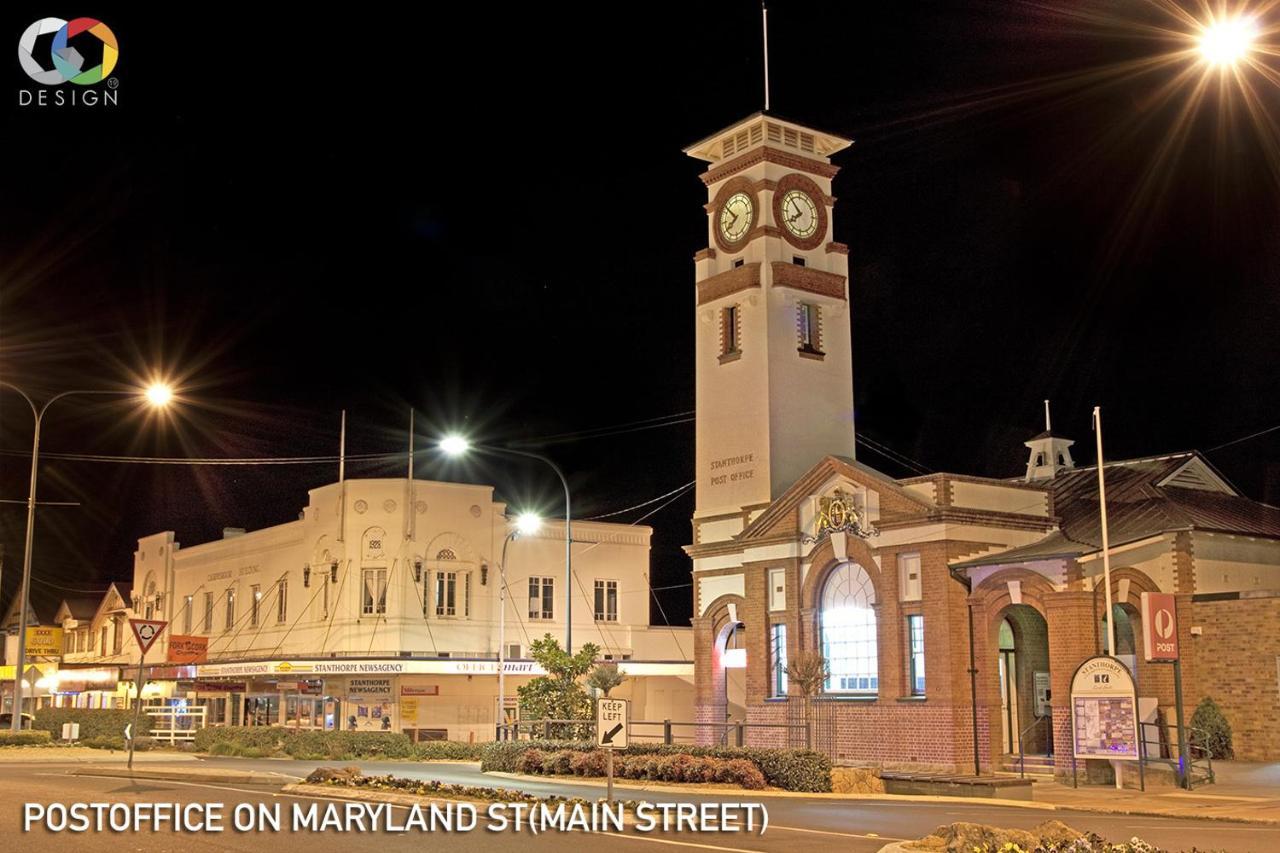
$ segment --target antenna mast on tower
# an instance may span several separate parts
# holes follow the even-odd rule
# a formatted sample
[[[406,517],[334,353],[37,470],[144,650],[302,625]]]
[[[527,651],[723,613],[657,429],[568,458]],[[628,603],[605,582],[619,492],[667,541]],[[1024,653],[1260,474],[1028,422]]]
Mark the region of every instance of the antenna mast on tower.
[[[768,56],[768,40],[767,7],[765,0],[762,0],[763,55],[764,59],[764,110],[767,112],[770,108],[769,63]]]

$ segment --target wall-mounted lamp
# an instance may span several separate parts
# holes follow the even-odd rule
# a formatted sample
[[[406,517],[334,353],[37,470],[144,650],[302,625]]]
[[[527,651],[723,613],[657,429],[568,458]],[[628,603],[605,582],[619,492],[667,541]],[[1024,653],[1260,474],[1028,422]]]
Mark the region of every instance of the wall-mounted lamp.
[[[132,598],[132,609],[135,611],[139,611],[141,608],[141,597],[135,594]]]
[[[309,564],[305,564],[303,570],[303,574],[304,588],[309,588],[310,584],[311,568]]]
[[[480,567],[480,582],[482,586],[487,585],[487,578],[489,570],[489,567],[487,563],[482,563]]]
[[[331,582],[336,583],[338,574],[338,562],[335,560],[330,563],[330,578]]]
[[[422,572],[423,566],[421,560],[414,560],[414,583],[420,583],[422,579]]]

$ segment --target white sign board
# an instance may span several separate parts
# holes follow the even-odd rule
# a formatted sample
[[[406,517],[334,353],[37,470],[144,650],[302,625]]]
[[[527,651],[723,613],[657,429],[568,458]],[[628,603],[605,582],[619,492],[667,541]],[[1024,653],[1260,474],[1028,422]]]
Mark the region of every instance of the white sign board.
[[[1076,758],[1094,758],[1116,760],[1135,760],[1139,759],[1138,748],[1137,704],[1133,679],[1127,667],[1115,657],[1099,656],[1084,660],[1073,676],[1071,694],[1073,744]]]
[[[629,704],[628,700],[623,700],[600,698],[597,703],[596,743],[597,747],[624,749],[628,746]]]

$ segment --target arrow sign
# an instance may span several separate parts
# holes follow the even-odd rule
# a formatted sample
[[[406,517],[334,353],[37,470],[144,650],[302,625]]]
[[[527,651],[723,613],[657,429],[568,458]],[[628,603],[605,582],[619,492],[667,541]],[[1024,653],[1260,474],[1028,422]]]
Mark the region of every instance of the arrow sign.
[[[596,735],[597,746],[613,749],[627,749],[629,739],[628,735],[629,703],[625,700],[600,698],[597,702]]]
[[[128,620],[143,656],[154,643],[164,629],[168,625],[168,621],[133,619]]]

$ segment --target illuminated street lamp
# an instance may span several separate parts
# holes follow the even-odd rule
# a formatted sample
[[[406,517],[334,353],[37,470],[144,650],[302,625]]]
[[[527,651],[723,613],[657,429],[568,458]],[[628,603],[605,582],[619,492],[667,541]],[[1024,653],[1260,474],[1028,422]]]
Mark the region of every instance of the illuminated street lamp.
[[[59,393],[38,407],[27,393],[17,386],[0,380],[0,386],[18,393],[30,406],[34,421],[30,482],[27,506],[27,522],[24,548],[23,571],[19,592],[19,609],[18,644],[15,672],[20,674],[25,663],[27,618],[30,589],[40,439],[44,416],[54,402],[72,395],[136,395],[139,391],[75,390]],[[172,400],[173,394],[169,386],[157,382],[141,392],[148,405],[154,408],[163,408]],[[20,731],[22,718],[22,689],[27,686],[20,677],[15,676],[15,682],[12,727],[14,731]]]
[[[569,486],[563,473],[553,460],[538,453],[507,447],[498,447],[483,445],[474,445],[466,438],[456,434],[452,434],[443,438],[438,444],[439,449],[450,457],[459,458],[473,450],[531,458],[543,462],[551,468],[560,480],[563,488],[565,500],[565,649],[566,653],[572,653],[572,590],[571,545],[572,541],[571,520],[571,502]]]
[[[1204,29],[1199,38],[1199,48],[1203,57],[1210,65],[1218,67],[1234,67],[1251,51],[1258,34],[1257,24],[1251,19],[1239,18],[1211,21]]]
[[[505,572],[507,548],[511,541],[521,536],[530,536],[535,534],[541,529],[542,519],[534,513],[525,512],[516,517],[514,529],[508,533],[504,540],[498,567],[500,575],[498,657],[498,691],[497,718],[501,726],[505,721],[505,616],[507,581]],[[505,733],[498,736],[503,737]]]

